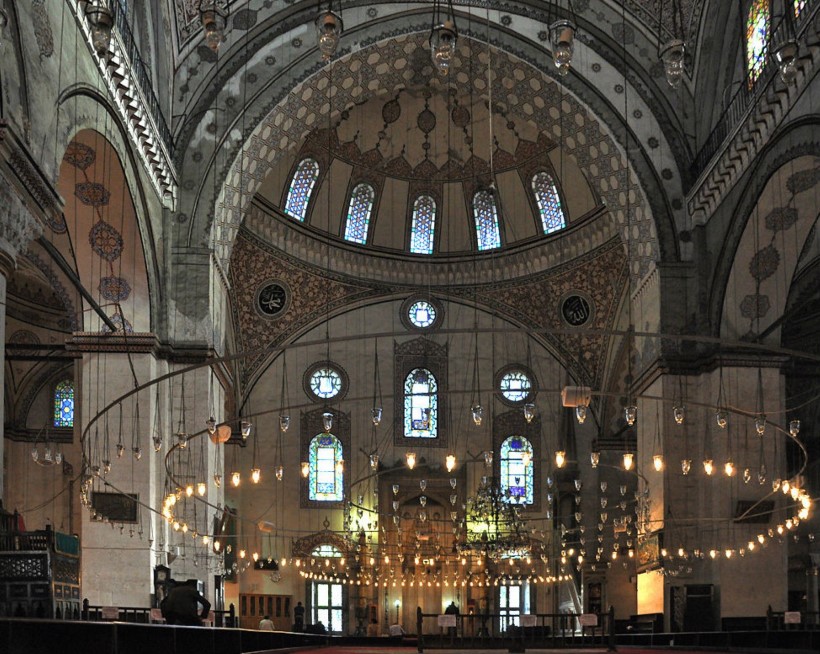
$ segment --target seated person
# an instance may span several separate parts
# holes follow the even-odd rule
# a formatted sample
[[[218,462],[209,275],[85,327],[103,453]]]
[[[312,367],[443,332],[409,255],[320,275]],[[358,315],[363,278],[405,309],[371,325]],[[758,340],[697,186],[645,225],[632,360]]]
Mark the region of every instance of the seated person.
[[[269,615],[265,615],[262,620],[260,620],[258,627],[259,630],[274,631],[274,623],[270,619]]]
[[[376,619],[372,619],[370,623],[367,628],[367,637],[374,637],[379,635],[378,621]]]
[[[392,637],[403,637],[406,633],[400,624],[396,623],[389,627],[389,635]]]

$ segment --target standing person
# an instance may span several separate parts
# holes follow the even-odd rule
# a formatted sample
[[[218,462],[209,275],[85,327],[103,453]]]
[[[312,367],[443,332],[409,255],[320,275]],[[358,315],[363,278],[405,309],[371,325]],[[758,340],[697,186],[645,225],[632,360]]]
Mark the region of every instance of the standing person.
[[[459,609],[452,600],[450,604],[445,610],[445,614],[459,616]],[[448,633],[451,637],[456,635],[457,627],[448,627]],[[456,625],[457,623],[457,617],[456,619]]]
[[[274,631],[274,623],[271,621],[269,616],[265,615],[262,620],[260,620],[258,627],[259,630]]]
[[[294,615],[295,631],[304,631],[304,623],[305,609],[300,600],[294,610]]]
[[[169,625],[201,626],[201,620],[208,618],[211,606],[210,602],[198,592],[194,580],[173,585],[161,607],[163,616]],[[198,605],[202,605],[202,611],[198,611]]]

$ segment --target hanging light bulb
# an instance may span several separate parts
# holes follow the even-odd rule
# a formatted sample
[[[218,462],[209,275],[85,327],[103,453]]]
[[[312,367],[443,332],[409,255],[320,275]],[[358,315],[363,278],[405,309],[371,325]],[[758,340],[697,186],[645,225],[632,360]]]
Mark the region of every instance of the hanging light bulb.
[[[429,39],[429,43],[432,62],[441,75],[448,75],[453,56],[455,55],[458,38],[457,28],[453,20],[448,18],[437,25],[433,25]]]
[[[340,16],[329,9],[321,14],[315,19],[315,26],[317,31],[318,45],[324,61],[328,61],[335,53],[337,49],[343,29],[343,22]]]
[[[107,55],[109,50],[112,30],[113,26],[113,14],[109,8],[101,3],[99,4],[87,3],[85,13],[89,21],[91,32],[92,44],[99,57],[103,57]],[[0,17],[1,23],[4,17]]]
[[[707,475],[710,476],[713,474],[714,469],[713,460],[711,459],[705,459],[703,462],[704,470]]]
[[[576,417],[578,424],[582,424],[585,422],[587,415],[587,406],[582,404],[578,404],[575,408]]]
[[[553,53],[553,62],[561,76],[567,76],[572,62],[574,45],[574,37],[576,28],[573,22],[567,19],[563,19],[554,22],[550,27],[550,37]]]
[[[226,24],[226,17],[223,10],[216,1],[210,0],[204,0],[200,6],[200,20],[204,31],[206,44],[212,51],[217,52],[224,38],[224,31]]]
[[[279,417],[279,423],[280,431],[283,433],[287,432],[290,424],[290,416],[287,414],[281,414]]]
[[[624,409],[624,416],[625,420],[629,426],[633,426],[635,424],[637,417],[637,406],[633,404],[629,404]]]
[[[779,69],[781,80],[788,85],[795,81],[798,71],[796,64],[797,55],[799,49],[797,41],[793,39],[789,39],[777,46],[774,50],[773,55]]]
[[[238,487],[240,485],[241,481],[241,476],[240,472],[236,471],[232,471],[230,477],[231,483],[234,487]]]
[[[481,426],[483,419],[483,407],[479,404],[475,404],[471,406],[471,414],[473,421],[476,426]]]
[[[253,484],[258,484],[261,479],[261,469],[258,467],[253,467],[251,470],[251,480]]]
[[[673,416],[676,424],[683,424],[685,420],[685,406],[681,404],[682,405],[675,405],[673,408]]]
[[[594,450],[590,454],[590,460],[592,468],[597,468],[599,464],[600,460],[600,451]]]
[[[763,436],[765,432],[766,424],[766,418],[765,414],[760,413],[755,417],[754,422],[755,430],[759,436]]]
[[[798,435],[800,430],[801,424],[800,419],[792,419],[789,424],[789,434],[795,439]]]
[[[381,422],[383,413],[382,407],[375,407],[371,409],[371,419],[374,426],[378,426]]]
[[[407,452],[405,455],[406,463],[407,467],[411,470],[415,468],[416,462],[416,454],[413,452]]]
[[[673,39],[665,43],[660,53],[660,57],[663,62],[666,79],[668,84],[673,88],[678,88],[681,82],[684,70],[685,42],[679,39]]]
[[[332,428],[333,424],[333,413],[329,412],[325,412],[322,414],[323,428],[325,432],[330,432]]]
[[[730,477],[735,475],[735,469],[733,461],[729,458],[724,465],[724,471],[727,477],[728,476]]]
[[[445,458],[445,466],[448,472],[452,472],[456,466],[456,456],[450,452]]]
[[[197,493],[199,496],[203,496],[206,494],[207,490],[207,486],[205,482],[201,481],[197,483]]]
[[[525,419],[528,424],[532,422],[536,414],[536,404],[529,402],[531,403],[525,403],[523,407],[523,414]]]
[[[555,453],[555,459],[556,467],[563,468],[566,462],[566,452],[562,450],[557,450]]]
[[[310,473],[310,467],[309,462],[305,461],[301,462],[300,467],[301,474],[303,478],[308,478],[308,477]]]
[[[634,462],[634,454],[630,452],[625,452],[623,455],[623,465],[624,469],[628,471],[632,469]]]
[[[715,412],[715,418],[717,426],[721,429],[726,429],[728,422],[728,413],[724,409],[720,408]]]
[[[248,421],[242,420],[240,424],[240,430],[243,441],[246,440],[250,436],[252,428],[252,424]]]
[[[194,488],[193,484],[188,484],[185,489],[185,493],[187,497],[189,497],[193,496],[194,492]]]
[[[655,454],[653,457],[653,464],[655,471],[659,472],[663,470],[664,466],[664,462],[662,454]]]

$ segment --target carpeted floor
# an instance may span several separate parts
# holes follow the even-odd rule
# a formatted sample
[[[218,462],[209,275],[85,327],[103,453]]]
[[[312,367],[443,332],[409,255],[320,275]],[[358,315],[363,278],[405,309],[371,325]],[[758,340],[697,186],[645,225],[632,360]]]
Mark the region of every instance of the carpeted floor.
[[[302,650],[300,654],[362,654],[409,654],[417,652],[415,647],[374,647],[353,646],[349,647],[330,647],[313,650]],[[527,648],[526,653],[531,654],[544,654],[548,653],[567,654],[603,654],[608,650],[604,648],[566,649],[533,649]],[[490,649],[486,650],[472,649],[453,650],[437,649],[426,649],[431,654],[505,654],[507,649]],[[657,654],[666,650],[662,648],[655,649],[624,647],[618,649],[622,654]],[[700,649],[696,650],[686,650],[674,648],[675,654],[713,654],[719,654],[717,650],[712,651]],[[721,654],[727,654],[724,650]],[[741,650],[733,650],[737,653]]]

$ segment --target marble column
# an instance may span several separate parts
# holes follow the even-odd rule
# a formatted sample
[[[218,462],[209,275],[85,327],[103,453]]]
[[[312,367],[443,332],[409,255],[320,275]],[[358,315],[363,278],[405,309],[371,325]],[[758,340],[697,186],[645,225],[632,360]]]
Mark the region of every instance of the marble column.
[[[41,232],[40,225],[13,191],[9,190],[9,185],[0,174],[0,337],[4,346],[0,352],[0,388],[4,387],[5,352],[6,292],[8,276],[15,270],[17,256],[24,250],[29,242],[38,237]],[[5,497],[4,459],[4,403],[0,401],[0,502]]]

